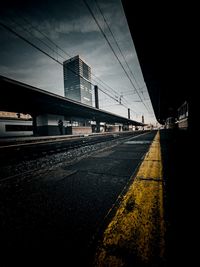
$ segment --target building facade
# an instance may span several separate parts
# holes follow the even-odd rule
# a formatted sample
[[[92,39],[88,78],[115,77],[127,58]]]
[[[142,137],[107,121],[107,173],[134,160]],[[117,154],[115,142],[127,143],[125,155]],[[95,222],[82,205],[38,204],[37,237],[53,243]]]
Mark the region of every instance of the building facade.
[[[92,99],[91,78],[91,69],[78,55],[74,57],[67,60],[63,62],[64,84],[64,96],[68,98],[88,105],[92,106]]]

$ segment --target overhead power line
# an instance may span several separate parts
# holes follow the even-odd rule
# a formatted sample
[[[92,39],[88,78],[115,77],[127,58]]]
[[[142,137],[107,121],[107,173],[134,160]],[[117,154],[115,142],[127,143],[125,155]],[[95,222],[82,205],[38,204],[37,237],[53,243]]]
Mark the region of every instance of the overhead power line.
[[[17,25],[30,35],[33,39],[34,38],[43,44],[47,47],[54,53],[56,54],[64,60],[67,59],[61,55],[58,51],[59,50],[69,57],[73,57],[70,54],[65,51],[60,47],[45,34],[39,29],[35,26],[26,18],[21,14],[18,13],[18,17],[23,20],[26,24],[26,26],[29,26],[30,24],[30,27],[42,35],[45,39],[56,47],[56,50],[49,45],[49,42],[48,44],[39,38],[33,35],[29,28],[26,28],[18,22],[12,18],[12,20],[9,16],[9,20],[11,20],[11,22]],[[91,71],[91,75],[95,77],[95,78],[92,79],[99,85],[99,81],[100,83],[100,85],[99,90],[103,92],[104,93],[106,89],[107,95],[108,96],[109,95],[110,96],[111,94],[111,98],[121,104],[122,104],[122,101],[126,103],[128,105],[133,105],[131,102],[131,104],[124,98],[115,90],[114,89],[99,78],[93,73]],[[110,93],[109,89],[113,92],[114,93]],[[103,91],[101,88],[102,86],[104,89]],[[133,112],[136,113],[137,115],[137,112]],[[58,57],[57,60],[58,62]]]
[[[62,58],[65,59],[64,57],[57,52],[49,45],[45,42],[39,38],[35,36],[34,37],[34,38],[43,44],[47,47],[53,52],[55,53]],[[23,30],[26,32],[32,37],[32,33],[26,28],[18,22],[16,20],[9,18],[11,22],[19,26]]]
[[[56,49],[61,51],[68,57],[72,57],[72,55],[71,55],[65,51],[60,47],[45,34],[39,29],[34,25],[26,18],[22,15],[18,13],[18,17],[23,20],[26,24],[39,33],[52,44],[56,47]],[[32,32],[28,31],[30,30],[26,28],[18,22],[12,18],[12,19],[5,14],[9,19],[11,22],[15,24],[21,28],[30,35],[50,49],[52,52],[56,54],[64,60],[66,60],[66,58],[64,57],[57,51],[48,44],[46,43],[42,40],[35,36],[33,36]],[[96,77],[92,79],[98,83],[96,84],[102,83],[99,85],[102,87],[107,91],[107,95],[109,94],[110,96],[110,91],[105,87],[108,87],[113,92],[114,96],[111,97],[118,102],[119,102],[119,97],[120,99],[119,93],[103,81],[99,78],[92,72],[91,71],[91,75],[94,77]],[[99,90],[101,90],[101,89],[99,86]],[[104,92],[103,90],[102,92]]]
[[[112,46],[112,45],[107,37],[98,21],[92,10],[86,0],[83,0],[83,1],[88,9],[90,13],[97,25],[99,29],[109,46],[117,60],[124,71],[128,79],[136,91],[138,96],[148,112],[150,112],[146,105],[143,101],[137,89],[133,83],[130,77],[120,60]]]
[[[0,21],[0,25],[4,28],[12,33],[27,43],[41,52],[52,59],[53,60],[60,64],[60,62],[46,52],[37,46],[21,35],[14,30],[9,27]]]
[[[52,56],[48,53],[24,37],[8,26],[3,23],[0,24],[0,25],[23,40],[44,54],[61,65],[65,67],[62,62],[61,62],[53,56]],[[122,103],[122,97],[120,100],[120,97],[119,93],[109,86],[103,81],[102,80],[92,73],[92,75],[96,77],[100,82],[104,84],[108,87],[113,91],[115,95],[113,96],[109,93],[107,88],[105,88],[101,83],[101,85],[105,90],[99,87],[99,90],[109,97],[115,101],[119,103],[126,108],[128,108],[127,106]],[[38,32],[43,36],[50,42],[58,49],[60,50],[68,56],[72,57],[67,53],[54,42],[45,34],[30,22],[27,19],[22,16],[19,16],[26,22],[26,26],[28,23],[32,28]],[[61,54],[54,50],[51,46],[32,34],[29,30],[12,19],[12,20],[9,18],[11,21],[20,27],[26,32],[39,41],[47,47],[53,52],[65,60],[65,59]],[[84,79],[89,83],[94,86],[95,84],[87,80],[83,77],[67,67],[67,69]],[[129,106],[129,103],[124,99],[124,100]],[[138,113],[133,110],[132,111],[136,114]]]
[[[63,53],[69,57],[72,57],[72,55],[71,55],[64,50],[53,41],[45,34],[29,21],[28,20],[28,19],[22,16],[20,16],[23,20],[31,26],[34,30],[38,32],[44,37],[58,49],[63,52]],[[113,94],[117,94],[118,95],[119,93],[103,81],[92,72],[91,71],[91,75],[95,77],[94,81],[96,79],[100,81],[103,84],[109,88],[115,93]],[[54,49],[54,53],[55,52],[61,57],[65,60],[65,58],[57,52]],[[103,88],[107,90],[105,87]]]
[[[47,52],[40,48],[36,45],[34,44],[26,38],[24,37],[20,34],[15,31],[16,30],[11,29],[11,28],[0,21],[0,25],[7,30],[21,39],[44,54],[56,62],[76,75],[80,77],[89,83],[94,86],[96,84],[94,84],[86,79],[82,76],[74,71],[68,67],[63,65],[64,64],[57,59],[47,53]],[[101,91],[108,96],[114,100],[118,102],[119,102],[118,100],[108,93],[103,90],[104,89],[99,88],[100,92]]]
[[[58,49],[63,52],[63,53],[69,57],[71,57],[71,55],[70,55],[60,47],[45,34],[35,26],[29,21],[24,17],[22,15],[22,19],[32,27],[33,29],[39,33],[52,44]],[[57,52],[56,52],[58,55],[64,59],[65,59],[64,57]],[[55,50],[54,51],[55,53]]]
[[[46,39],[57,48],[59,48],[59,50],[60,50],[66,55],[69,57],[71,57],[71,55],[70,55],[65,51],[61,48],[53,41],[45,34],[35,26],[29,21],[24,17],[22,15],[22,19],[31,26],[34,30],[38,32]]]
[[[116,45],[119,50],[119,51],[125,62],[127,67],[132,75],[136,84],[137,84],[138,88],[140,88],[140,87],[131,69],[130,68],[130,67],[127,62],[125,57],[116,39],[107,21],[102,11],[102,10],[99,5],[97,0],[94,0],[94,1],[96,4],[99,11],[102,16],[107,27],[112,37],[115,42]]]

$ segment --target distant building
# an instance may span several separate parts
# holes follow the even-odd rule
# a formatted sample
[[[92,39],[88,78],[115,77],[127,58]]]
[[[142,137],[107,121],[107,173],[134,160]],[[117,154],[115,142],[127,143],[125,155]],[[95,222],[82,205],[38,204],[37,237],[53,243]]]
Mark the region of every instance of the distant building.
[[[0,118],[16,118],[27,119],[31,119],[31,116],[29,114],[17,113],[4,111],[0,111]]]
[[[64,96],[68,98],[88,105],[92,106],[92,99],[91,78],[91,69],[78,55],[74,57],[67,60],[63,62],[64,82]]]

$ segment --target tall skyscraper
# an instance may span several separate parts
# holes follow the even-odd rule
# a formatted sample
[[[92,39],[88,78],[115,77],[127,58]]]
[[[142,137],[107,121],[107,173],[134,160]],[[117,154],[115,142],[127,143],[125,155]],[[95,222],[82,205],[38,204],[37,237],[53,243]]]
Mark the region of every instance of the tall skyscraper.
[[[78,55],[74,57],[67,60],[63,62],[64,82],[64,94],[67,98],[78,101],[85,104],[92,106],[92,99],[91,78],[91,69]]]

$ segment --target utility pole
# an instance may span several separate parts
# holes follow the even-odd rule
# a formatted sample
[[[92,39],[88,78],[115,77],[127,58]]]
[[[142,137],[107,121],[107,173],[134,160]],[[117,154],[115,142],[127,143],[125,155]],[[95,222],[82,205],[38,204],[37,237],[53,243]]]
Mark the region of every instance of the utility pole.
[[[142,115],[142,122],[144,125],[144,115]],[[144,131],[144,126],[142,128]]]
[[[120,94],[119,100],[119,104],[122,104],[122,100],[123,94]]]
[[[98,110],[99,108],[99,102],[98,91],[98,87],[96,84],[94,87],[95,101],[95,106]],[[100,132],[100,122],[98,121],[96,121],[96,132]]]
[[[144,116],[142,114],[142,123],[144,123]]]
[[[130,108],[128,108],[128,119],[130,119]]]
[[[96,84],[94,87],[95,101],[95,106],[98,110],[99,108],[99,102],[98,91],[98,87]]]

